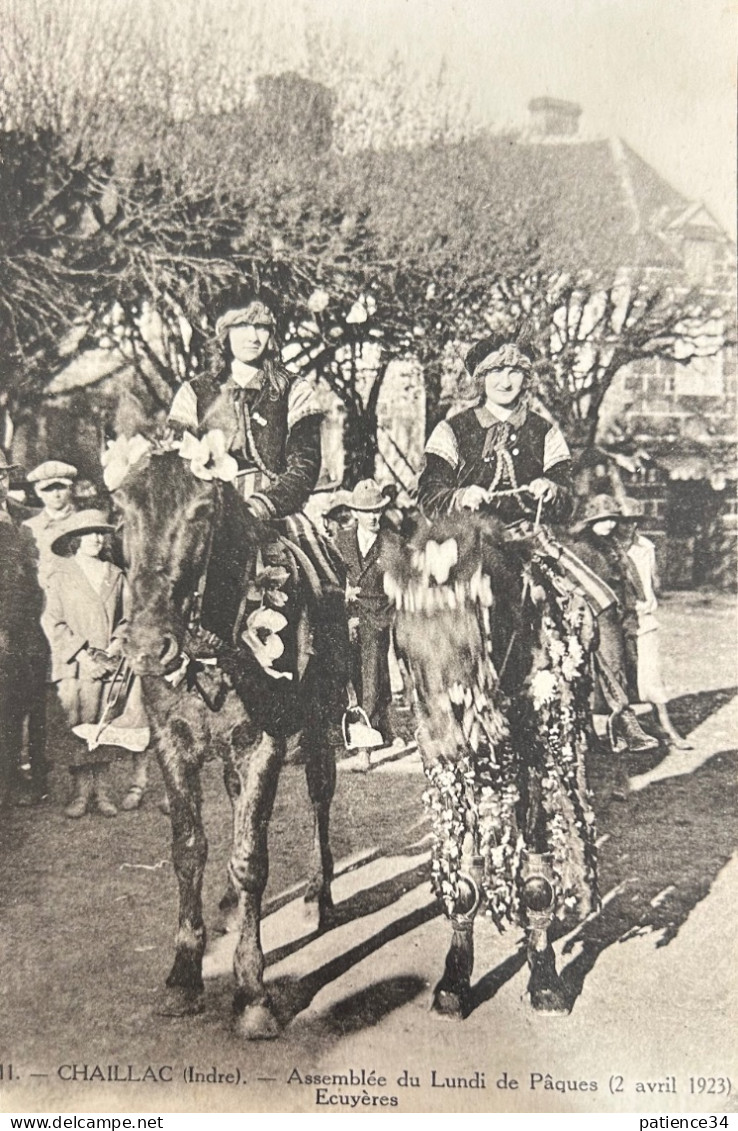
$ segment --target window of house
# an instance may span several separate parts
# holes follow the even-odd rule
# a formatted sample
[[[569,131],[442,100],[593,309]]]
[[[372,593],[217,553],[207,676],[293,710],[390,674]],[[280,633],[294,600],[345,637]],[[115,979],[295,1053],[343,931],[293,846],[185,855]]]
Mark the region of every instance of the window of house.
[[[712,356],[706,357],[693,357],[687,364],[675,366],[674,375],[674,392],[676,396],[707,396],[718,397],[724,394],[723,367],[723,353],[721,351]]]
[[[714,280],[714,274],[716,254],[716,245],[712,240],[697,238],[687,238],[684,242],[684,266],[689,279],[705,286],[711,286]]]

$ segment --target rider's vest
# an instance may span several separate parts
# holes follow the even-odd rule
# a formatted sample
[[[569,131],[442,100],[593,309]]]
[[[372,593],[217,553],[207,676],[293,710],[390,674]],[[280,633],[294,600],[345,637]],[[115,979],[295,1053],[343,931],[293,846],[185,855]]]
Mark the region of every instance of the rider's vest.
[[[529,410],[520,425],[497,422],[486,428],[480,423],[478,409],[471,408],[445,421],[454,434],[458,453],[457,484],[458,488],[475,485],[488,489],[496,481],[499,489],[507,489],[529,483],[534,479],[544,475],[544,459],[545,439],[552,426],[549,421]],[[501,456],[504,449],[506,457]]]
[[[278,474],[285,470],[285,445],[288,433],[288,391],[276,397],[271,388],[266,386],[258,389],[241,389],[230,377],[221,383],[203,375],[189,383],[196,396],[199,422],[202,430],[221,429],[226,437],[227,450],[235,456],[241,467],[257,467],[254,452],[270,472]]]

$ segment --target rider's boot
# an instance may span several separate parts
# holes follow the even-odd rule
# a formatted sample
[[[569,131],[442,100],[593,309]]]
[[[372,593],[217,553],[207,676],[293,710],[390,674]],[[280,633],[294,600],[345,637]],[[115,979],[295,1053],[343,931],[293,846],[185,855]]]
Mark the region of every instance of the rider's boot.
[[[554,953],[549,938],[549,932],[554,918],[555,906],[554,879],[550,859],[546,854],[528,852],[523,855],[521,877],[523,882],[522,901],[527,931],[527,954],[530,971],[528,992],[532,1006],[537,1011],[549,1013],[568,1013],[570,1008],[563,984],[556,970]]]

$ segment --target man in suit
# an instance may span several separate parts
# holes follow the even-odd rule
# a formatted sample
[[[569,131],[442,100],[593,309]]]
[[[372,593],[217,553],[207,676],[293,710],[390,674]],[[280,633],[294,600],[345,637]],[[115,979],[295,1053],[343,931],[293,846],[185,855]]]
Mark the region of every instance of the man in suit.
[[[336,531],[335,544],[347,568],[347,599],[351,637],[355,647],[354,684],[360,704],[366,712],[372,726],[381,733],[387,745],[393,744],[389,710],[392,698],[388,656],[395,609],[384,592],[383,580],[388,550],[398,537],[393,531],[381,528],[381,517],[390,502],[373,479],[367,479],[358,483],[346,502],[355,519],[355,525]],[[369,769],[369,750],[360,753],[361,769]]]

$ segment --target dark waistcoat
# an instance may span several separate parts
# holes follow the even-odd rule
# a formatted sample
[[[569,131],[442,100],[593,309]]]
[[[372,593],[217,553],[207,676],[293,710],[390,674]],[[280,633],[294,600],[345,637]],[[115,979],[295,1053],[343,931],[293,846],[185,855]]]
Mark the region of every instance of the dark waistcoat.
[[[241,467],[253,467],[255,463],[251,455],[241,405],[247,406],[255,450],[268,470],[279,475],[285,468],[285,446],[288,433],[287,421],[289,390],[276,397],[271,387],[241,390],[233,381],[225,380],[221,383],[205,376],[192,380],[191,385],[197,397],[199,419],[204,430],[219,428],[224,432],[228,449],[237,459]]]
[[[499,457],[495,453],[493,439],[504,439],[504,446],[510,457],[516,481],[513,485],[505,460],[502,466],[502,475],[497,485],[501,489],[527,484],[544,474],[544,452],[545,438],[552,425],[537,413],[529,411],[524,421],[518,427],[496,422],[491,428],[484,428],[477,418],[476,410],[472,408],[448,419],[447,423],[455,435],[459,456],[459,465],[457,471],[457,484],[459,488],[471,485],[489,488],[495,479]]]

